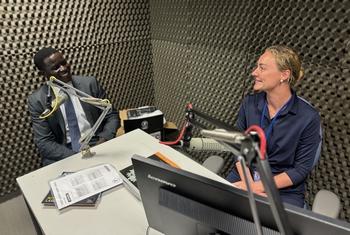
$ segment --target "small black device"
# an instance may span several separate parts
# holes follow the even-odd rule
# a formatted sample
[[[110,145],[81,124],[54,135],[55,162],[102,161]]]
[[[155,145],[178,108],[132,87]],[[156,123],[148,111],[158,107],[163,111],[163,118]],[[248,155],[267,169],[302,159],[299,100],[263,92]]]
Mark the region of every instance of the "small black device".
[[[147,113],[151,113],[157,110],[158,109],[154,106],[146,106],[148,107],[143,107],[135,109],[131,109],[127,111],[127,115],[129,119],[132,118],[138,117],[142,116],[142,115]]]
[[[133,119],[128,119],[124,120],[124,127],[125,133],[129,132],[136,129],[140,129],[160,140],[163,140],[163,121],[164,117],[163,113],[158,115],[141,118]]]
[[[249,234],[256,234],[256,229],[251,211],[247,192],[235,188],[227,184],[222,183],[185,171],[165,165],[150,159],[134,156],[132,160],[140,192],[148,223],[151,227],[167,235],[184,234],[189,235],[218,234],[216,235],[240,234],[244,235]],[[341,235],[345,235],[350,233],[350,224],[342,221],[314,213],[311,211],[296,207],[285,203],[284,207],[294,235],[307,235],[311,234],[324,235],[334,234]],[[255,200],[264,235],[276,235],[280,233],[276,224],[268,201],[264,198],[256,195]]]

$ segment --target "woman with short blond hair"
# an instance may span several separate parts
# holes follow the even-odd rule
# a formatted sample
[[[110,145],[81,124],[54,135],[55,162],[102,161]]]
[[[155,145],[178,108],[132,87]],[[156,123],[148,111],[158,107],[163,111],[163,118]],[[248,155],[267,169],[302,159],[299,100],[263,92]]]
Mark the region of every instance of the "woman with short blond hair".
[[[316,109],[303,99],[297,95],[293,88],[296,83],[300,82],[304,74],[298,54],[289,47],[277,45],[267,48],[258,60],[256,67],[252,73],[255,80],[253,88],[256,94],[246,96],[240,108],[236,127],[242,131],[246,130],[250,125],[258,125],[264,130],[267,141],[267,154],[276,185],[280,192],[281,197],[283,201],[300,207],[304,207],[305,191],[305,181],[308,175],[311,171],[320,153],[321,141],[321,131],[320,116]],[[236,168],[227,177],[228,180],[238,187],[245,188],[245,184],[241,181],[242,171],[240,163],[236,162]],[[265,191],[255,167],[252,167],[252,190],[258,194],[264,195]]]

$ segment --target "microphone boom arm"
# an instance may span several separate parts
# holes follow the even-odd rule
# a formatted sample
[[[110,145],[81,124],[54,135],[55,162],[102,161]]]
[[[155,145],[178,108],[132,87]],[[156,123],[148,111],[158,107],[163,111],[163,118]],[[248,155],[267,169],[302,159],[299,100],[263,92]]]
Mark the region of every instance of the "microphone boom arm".
[[[96,98],[84,92],[79,90],[68,84],[59,80],[52,76],[51,76],[49,82],[48,80],[48,85],[51,87],[56,87],[63,90],[70,95],[72,95],[78,97],[79,99],[80,100],[86,103],[88,103],[97,107],[103,110],[104,110],[103,106],[107,106],[108,105],[103,103],[108,103],[110,102],[106,99],[102,99]],[[74,90],[75,92],[71,91]],[[59,85],[59,86],[57,85],[58,83]]]
[[[279,230],[283,235],[294,235],[291,228],[286,214],[278,191],[275,184],[271,171],[268,160],[264,159],[260,156],[260,152],[256,142],[248,136],[242,134],[240,135],[234,132],[227,132],[220,130],[202,130],[201,132],[203,136],[212,138],[219,141],[223,141],[225,143],[229,143],[233,144],[240,143],[242,144],[240,151],[241,155],[237,155],[241,163],[245,182],[247,186],[250,204],[253,215],[254,220],[257,228],[258,234],[262,234],[261,231],[261,225],[259,219],[257,215],[257,209],[254,203],[253,206],[253,199],[252,194],[245,170],[245,163],[242,158],[246,159],[249,166],[253,160],[257,160],[257,167],[264,187],[268,197],[267,198],[270,203],[271,210]]]
[[[250,166],[253,161],[257,161],[257,167],[261,177],[262,182],[267,194],[267,198],[270,203],[271,210],[279,230],[283,235],[293,235],[281,198],[275,184],[268,161],[263,155],[265,155],[266,141],[264,132],[260,127],[252,126],[247,130],[247,134],[240,133],[235,131],[234,128],[218,120],[198,111],[194,110],[192,104],[188,104],[186,108],[186,117],[189,123],[198,124],[195,120],[195,115],[196,115],[208,121],[217,127],[222,129],[207,130],[201,126],[201,134],[205,137],[211,138],[217,141],[235,154],[242,165],[244,180],[247,186],[249,202],[256,227],[258,235],[262,235],[262,230],[260,221],[252,190],[251,189],[245,169],[246,162]],[[263,151],[258,149],[258,143],[252,134],[251,130],[257,131]],[[240,148],[235,147],[234,144],[241,144]],[[262,136],[258,134],[262,131]]]
[[[98,128],[102,122],[107,113],[109,112],[111,108],[111,104],[109,104],[103,111],[102,113],[92,128],[87,134],[80,138],[81,145],[80,150],[82,153],[82,157],[91,157],[95,154],[91,152],[90,149],[89,143],[91,139],[94,135]]]
[[[103,111],[97,120],[92,127],[86,134],[81,137],[79,141],[81,145],[79,151],[81,151],[83,158],[91,157],[96,154],[90,150],[89,142],[101,124],[107,114],[111,109],[112,105],[108,99],[104,99],[96,98],[84,92],[79,90],[68,84],[59,80],[52,76],[51,76],[48,82],[49,89],[53,90],[56,98],[55,100],[54,107],[51,111],[40,118],[46,118],[50,116],[54,112],[58,109],[56,107],[58,104],[58,93],[55,88],[60,89],[72,96],[76,97],[81,101],[92,105],[102,110]]]

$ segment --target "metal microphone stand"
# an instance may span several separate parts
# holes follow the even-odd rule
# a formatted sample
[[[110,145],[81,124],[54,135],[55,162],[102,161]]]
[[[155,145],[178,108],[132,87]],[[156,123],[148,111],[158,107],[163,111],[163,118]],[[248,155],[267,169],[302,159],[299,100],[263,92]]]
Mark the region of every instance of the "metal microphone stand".
[[[257,208],[255,203],[253,191],[251,189],[250,183],[248,179],[248,177],[245,166],[246,164],[244,157],[240,156],[238,156],[238,159],[241,164],[244,167],[242,167],[244,178],[244,182],[246,183],[248,194],[249,201],[253,217],[254,222],[257,230],[258,235],[262,235],[262,228],[258,214]]]
[[[278,228],[281,234],[286,235],[293,235],[290,225],[281,200],[280,195],[276,187],[271,171],[269,163],[267,159],[261,159],[260,152],[257,142],[255,142],[251,136],[242,134],[240,135],[235,132],[225,132],[213,130],[203,130],[202,133],[205,136],[228,143],[234,144],[241,143],[240,153],[242,157],[238,157],[240,162],[241,162],[246,184],[249,193],[250,189],[249,182],[247,178],[247,174],[245,171],[245,162],[246,161],[249,167],[253,161],[256,161],[258,171],[265,190],[267,194],[267,198],[270,203],[271,210],[275,220]],[[258,233],[259,235],[259,227],[261,227],[259,220],[257,215],[256,206],[252,206],[251,202],[251,208],[253,215],[254,221],[257,227]],[[242,160],[243,157],[245,161]]]
[[[291,227],[284,209],[280,195],[277,189],[272,175],[271,170],[269,163],[267,159],[261,160],[260,156],[256,158],[257,160],[257,168],[260,174],[260,177],[268,197],[267,196],[274,217],[278,228],[281,234],[289,235],[293,235]],[[256,150],[256,153],[260,154],[258,147],[254,146]]]
[[[47,83],[49,87],[55,87],[62,90],[67,93],[74,96],[78,97],[80,101],[90,104],[102,110],[103,111],[95,123],[90,130],[86,134],[81,137],[79,141],[81,144],[80,150],[83,158],[93,157],[97,153],[91,151],[89,144],[90,141],[105,117],[112,107],[112,104],[106,99],[102,99],[93,97],[77,89],[70,85],[59,80],[52,76],[51,76],[49,81]]]
[[[254,221],[258,234],[258,235],[262,235],[262,229],[258,214],[257,208],[255,203],[254,196],[247,175],[245,167],[247,161],[247,165],[250,166],[253,161],[257,162],[257,168],[265,190],[267,194],[267,198],[270,204],[271,209],[278,228],[281,234],[286,235],[294,235],[291,228],[281,200],[280,195],[276,187],[267,158],[263,159],[258,147],[258,143],[253,136],[237,132],[233,132],[234,128],[216,119],[193,109],[192,104],[189,104],[186,109],[186,118],[189,123],[194,123],[202,128],[202,135],[206,137],[213,138],[221,143],[237,156],[241,164],[245,181],[247,186],[249,201]],[[199,116],[213,124],[220,129],[210,130],[205,130],[202,125],[195,121],[195,115]],[[240,147],[236,145],[240,143]]]

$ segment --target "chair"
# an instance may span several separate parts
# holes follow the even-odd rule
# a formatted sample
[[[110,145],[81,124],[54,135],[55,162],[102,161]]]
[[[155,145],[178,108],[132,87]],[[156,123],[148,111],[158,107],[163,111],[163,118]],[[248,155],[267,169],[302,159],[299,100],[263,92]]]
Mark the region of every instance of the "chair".
[[[338,218],[338,217],[340,210],[340,200],[338,196],[332,192],[327,190],[326,190],[321,189],[315,196],[315,198],[312,207],[312,211],[332,218]]]
[[[318,191],[315,197],[314,201],[312,205],[312,211],[332,218],[338,218],[338,216],[340,212],[340,200],[338,196],[332,192],[327,190],[321,189],[323,190]],[[313,168],[315,167],[319,160],[321,153],[321,149],[322,139],[317,150],[316,156],[313,163]],[[322,138],[322,129],[320,126],[320,135]]]
[[[203,166],[216,174],[218,174],[222,168],[224,164],[224,159],[221,157],[216,155],[212,155],[205,160],[202,165]]]

